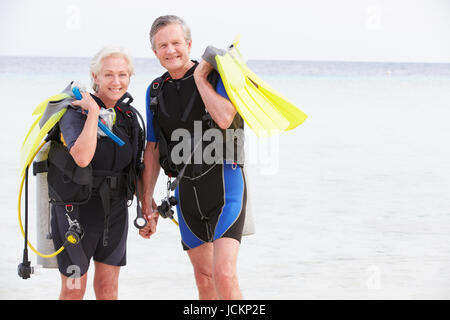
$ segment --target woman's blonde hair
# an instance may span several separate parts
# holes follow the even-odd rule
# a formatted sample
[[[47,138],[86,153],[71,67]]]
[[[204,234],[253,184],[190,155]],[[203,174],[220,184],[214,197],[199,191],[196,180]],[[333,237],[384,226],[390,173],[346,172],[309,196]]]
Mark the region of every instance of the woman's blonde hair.
[[[109,45],[104,47],[95,55],[91,61],[90,69],[91,77],[91,81],[92,89],[96,92],[98,91],[98,87],[95,83],[94,79],[93,74],[97,75],[100,71],[102,66],[102,60],[107,57],[114,56],[119,56],[124,58],[127,62],[128,66],[128,70],[130,77],[134,74],[134,69],[133,62],[131,57],[125,48],[119,46],[113,45]]]

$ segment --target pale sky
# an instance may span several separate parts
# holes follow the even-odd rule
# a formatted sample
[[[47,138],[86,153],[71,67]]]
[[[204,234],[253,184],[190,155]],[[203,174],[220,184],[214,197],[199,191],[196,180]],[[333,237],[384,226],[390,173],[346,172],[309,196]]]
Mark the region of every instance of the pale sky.
[[[117,44],[127,47],[134,57],[155,57],[150,49],[148,35],[151,24],[159,15],[175,14],[184,18],[191,28],[193,39],[192,58],[199,58],[209,43],[222,48],[230,44],[237,34],[241,35],[240,49],[247,59],[329,60],[340,61],[367,61],[450,62],[450,0],[312,0],[308,1],[282,0],[224,0],[220,1],[190,0],[151,1],[147,0],[0,0],[0,55],[63,56],[92,56],[105,44]]]

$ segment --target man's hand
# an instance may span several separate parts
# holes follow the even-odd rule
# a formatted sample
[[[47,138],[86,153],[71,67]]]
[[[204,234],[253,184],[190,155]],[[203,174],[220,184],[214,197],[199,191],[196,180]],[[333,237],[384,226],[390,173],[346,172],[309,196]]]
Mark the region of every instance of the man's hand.
[[[206,80],[207,76],[211,73],[212,70],[214,70],[213,66],[209,63],[204,60],[202,60],[198,65],[195,70],[194,73],[194,78],[197,80]]]
[[[146,220],[147,221],[147,225],[143,228],[139,230],[139,234],[144,238],[149,239],[156,231],[156,227],[158,222],[159,216],[156,203],[152,197],[152,207],[150,208],[146,206],[142,208],[143,212],[143,216]]]

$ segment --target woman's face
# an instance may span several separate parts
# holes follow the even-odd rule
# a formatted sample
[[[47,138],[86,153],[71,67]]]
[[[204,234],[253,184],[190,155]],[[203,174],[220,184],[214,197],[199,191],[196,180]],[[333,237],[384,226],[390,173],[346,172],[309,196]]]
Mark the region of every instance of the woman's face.
[[[117,101],[127,92],[130,80],[130,77],[127,60],[121,56],[109,56],[102,59],[102,63],[100,71],[95,75],[94,73],[93,76],[94,80],[98,87],[97,96],[109,107],[114,106]]]

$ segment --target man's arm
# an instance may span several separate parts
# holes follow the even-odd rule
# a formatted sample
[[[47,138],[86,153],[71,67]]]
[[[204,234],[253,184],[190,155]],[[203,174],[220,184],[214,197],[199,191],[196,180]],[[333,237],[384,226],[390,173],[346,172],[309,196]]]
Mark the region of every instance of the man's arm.
[[[198,89],[206,108],[213,119],[221,129],[227,129],[231,124],[236,113],[236,109],[230,101],[216,92],[215,88],[208,82],[207,77],[213,69],[212,65],[203,60],[198,65],[194,73],[194,78]]]
[[[160,169],[159,158],[159,148],[156,142],[147,141],[147,144],[144,153],[144,167],[140,183],[142,192],[141,196],[142,210],[144,216],[148,222],[147,226],[139,231],[140,235],[145,238],[150,238],[151,235],[156,232],[156,226],[159,215],[156,209],[156,205],[153,199],[154,190],[159,174]]]

